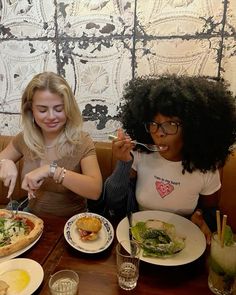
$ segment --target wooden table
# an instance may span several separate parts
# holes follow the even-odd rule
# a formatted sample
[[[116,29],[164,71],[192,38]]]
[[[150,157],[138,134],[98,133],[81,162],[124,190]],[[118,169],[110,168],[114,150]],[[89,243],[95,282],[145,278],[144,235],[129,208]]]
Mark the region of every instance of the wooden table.
[[[80,279],[79,290],[79,294],[84,295],[110,295],[127,294],[127,291],[120,289],[117,283],[116,270],[115,246],[117,242],[116,237],[108,249],[101,253],[95,254],[87,254],[79,252],[70,246],[66,241],[63,234],[63,230],[66,218],[48,217],[43,217],[45,224],[45,228],[42,236],[38,242],[29,250],[20,257],[33,259],[40,263],[44,270],[44,279],[40,287],[34,293],[34,295],[49,295],[48,282],[50,275],[59,270],[64,269],[74,269],[79,275]],[[163,295],[212,295],[208,287],[207,282],[206,253],[200,258],[193,262],[188,264],[176,267],[162,266],[152,265],[145,262],[141,261],[140,266],[140,275],[137,287],[128,294]]]

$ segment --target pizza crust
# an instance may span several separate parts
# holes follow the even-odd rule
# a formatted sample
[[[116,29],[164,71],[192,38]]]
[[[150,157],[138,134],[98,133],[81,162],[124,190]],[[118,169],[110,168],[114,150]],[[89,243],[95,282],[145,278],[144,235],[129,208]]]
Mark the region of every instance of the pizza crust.
[[[43,230],[44,224],[42,219],[34,215],[28,214],[22,212],[18,212],[16,216],[21,219],[26,219],[31,228],[31,231],[26,235],[20,236],[11,244],[4,246],[0,247],[0,257],[7,256],[13,253],[23,249],[27,246],[29,245],[37,239],[41,234]],[[4,209],[0,210],[0,218],[12,218],[12,212],[8,210]]]
[[[0,295],[6,295],[7,293],[7,289],[8,291],[9,286],[5,281],[1,280],[0,281]]]

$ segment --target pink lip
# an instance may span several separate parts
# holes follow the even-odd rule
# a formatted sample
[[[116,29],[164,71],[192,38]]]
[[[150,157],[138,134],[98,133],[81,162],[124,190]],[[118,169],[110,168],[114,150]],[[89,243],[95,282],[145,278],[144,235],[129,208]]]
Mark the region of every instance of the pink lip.
[[[48,128],[52,128],[57,126],[57,123],[48,123],[46,125]]]

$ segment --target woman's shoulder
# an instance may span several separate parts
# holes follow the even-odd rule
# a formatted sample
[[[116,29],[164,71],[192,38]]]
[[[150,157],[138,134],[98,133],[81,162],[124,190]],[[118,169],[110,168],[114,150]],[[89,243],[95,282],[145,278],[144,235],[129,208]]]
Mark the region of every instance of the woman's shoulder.
[[[86,139],[87,138],[91,139],[91,137],[89,133],[90,132],[84,131],[82,130],[80,134],[80,136],[82,139]]]
[[[89,133],[85,131],[81,131],[80,136],[80,141],[79,139],[80,144],[93,144],[93,140]]]
[[[95,154],[95,147],[94,142],[89,133],[85,131],[81,131],[79,140],[78,141],[77,150],[79,150],[82,154],[86,155]]]
[[[29,149],[26,144],[24,139],[24,135],[23,132],[19,132],[18,134],[13,137],[12,142],[13,145],[16,150],[21,153],[25,155],[25,154],[29,152]]]
[[[23,132],[20,132],[14,136],[12,140],[13,144],[24,144],[25,143],[24,138]]]

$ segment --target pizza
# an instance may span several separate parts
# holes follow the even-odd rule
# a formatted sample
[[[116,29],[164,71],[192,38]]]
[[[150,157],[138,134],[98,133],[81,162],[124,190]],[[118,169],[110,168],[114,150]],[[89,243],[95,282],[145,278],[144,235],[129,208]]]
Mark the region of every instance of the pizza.
[[[0,211],[0,257],[6,256],[11,254],[24,248],[33,242],[39,237],[43,230],[43,220],[34,215],[28,214],[23,212],[19,212],[13,215],[11,211],[2,209]]]

